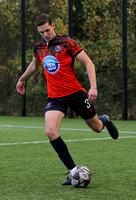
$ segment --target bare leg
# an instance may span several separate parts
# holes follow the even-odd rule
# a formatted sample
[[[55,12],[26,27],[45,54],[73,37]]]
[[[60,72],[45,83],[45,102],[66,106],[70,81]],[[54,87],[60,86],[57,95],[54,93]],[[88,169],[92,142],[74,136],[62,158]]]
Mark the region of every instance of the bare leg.
[[[108,116],[104,115],[99,117],[99,119],[97,115],[96,114],[93,118],[86,120],[85,121],[89,127],[93,130],[97,132],[101,132],[105,125],[110,135],[113,139],[117,139],[119,134],[118,133],[118,129],[116,127],[111,121]]]
[[[60,124],[64,116],[64,113],[63,113],[59,111],[49,111],[45,113],[45,132],[48,137],[50,141],[54,140],[59,137],[59,130]]]
[[[45,123],[46,127],[45,129],[46,135],[47,135],[49,139],[51,144],[61,160],[67,168],[68,169],[70,170],[74,168],[75,166],[75,164],[71,156],[65,143],[59,135],[59,130],[60,124],[65,114],[59,111],[47,111],[45,115]]]
[[[85,120],[85,121],[89,127],[93,130],[97,132],[101,132],[103,128],[103,124],[101,120],[99,120],[97,114],[93,117],[93,118]]]

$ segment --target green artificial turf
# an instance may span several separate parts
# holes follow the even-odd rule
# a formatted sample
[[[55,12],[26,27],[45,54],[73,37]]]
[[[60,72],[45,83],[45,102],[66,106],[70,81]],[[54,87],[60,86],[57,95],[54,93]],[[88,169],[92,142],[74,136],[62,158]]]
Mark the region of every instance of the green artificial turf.
[[[92,179],[87,188],[75,188],[72,186],[62,186],[61,184],[66,178],[65,174],[68,170],[66,168],[61,162],[48,141],[48,139],[45,135],[44,126],[44,118],[28,117],[12,117],[0,116],[0,195],[0,200],[79,200],[77,199],[86,200],[136,200],[136,140],[136,121],[114,121],[120,131],[121,131],[119,140],[110,139],[108,132],[97,133],[90,131],[86,131],[84,130],[89,129],[82,119],[64,119],[61,124],[60,135],[65,141],[74,160],[77,165],[83,165],[89,168],[92,174]],[[12,125],[15,127],[3,127],[3,125]],[[68,128],[74,129],[69,131]]]

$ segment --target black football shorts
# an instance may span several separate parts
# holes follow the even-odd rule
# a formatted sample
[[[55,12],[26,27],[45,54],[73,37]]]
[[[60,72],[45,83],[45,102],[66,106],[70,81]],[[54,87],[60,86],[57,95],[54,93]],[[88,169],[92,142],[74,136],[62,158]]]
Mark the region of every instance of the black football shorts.
[[[69,106],[76,114],[76,115],[80,115],[83,119],[89,119],[94,117],[96,113],[94,106],[88,102],[88,97],[87,93],[81,90],[77,92],[70,95],[58,98],[51,98],[49,97],[47,101],[45,112],[52,110],[58,110],[62,112],[66,115],[67,115],[67,110]]]

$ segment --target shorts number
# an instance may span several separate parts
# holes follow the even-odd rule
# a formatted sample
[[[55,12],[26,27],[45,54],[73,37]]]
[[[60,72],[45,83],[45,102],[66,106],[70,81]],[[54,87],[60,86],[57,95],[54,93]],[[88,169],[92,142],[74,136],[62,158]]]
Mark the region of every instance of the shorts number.
[[[84,99],[86,100],[84,101],[87,105],[87,107],[88,109],[92,107],[91,106],[89,102],[88,103],[88,99]]]

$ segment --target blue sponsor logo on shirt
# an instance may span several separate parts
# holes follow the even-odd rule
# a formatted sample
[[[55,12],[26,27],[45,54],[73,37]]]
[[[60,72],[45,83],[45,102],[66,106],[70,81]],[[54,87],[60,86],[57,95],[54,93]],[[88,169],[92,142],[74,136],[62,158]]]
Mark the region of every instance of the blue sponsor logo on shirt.
[[[54,74],[59,70],[60,66],[60,64],[58,60],[53,56],[49,55],[50,56],[46,56],[43,60],[43,62],[44,66],[49,73]]]

